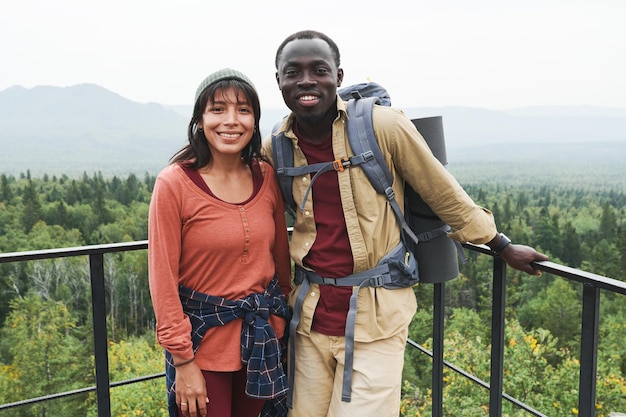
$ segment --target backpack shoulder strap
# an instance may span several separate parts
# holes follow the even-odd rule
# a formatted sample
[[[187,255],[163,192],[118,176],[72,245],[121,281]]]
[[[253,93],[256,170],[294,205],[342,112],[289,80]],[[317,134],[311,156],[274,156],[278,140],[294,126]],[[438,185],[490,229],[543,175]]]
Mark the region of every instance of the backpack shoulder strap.
[[[366,160],[361,166],[364,170],[368,178],[378,193],[387,194],[387,189],[391,187],[393,179],[379,146],[373,128],[373,123],[372,116],[373,106],[377,101],[377,97],[368,97],[349,100],[347,106],[348,120],[347,124],[348,138],[353,151],[355,155],[364,154]]]
[[[286,208],[289,210],[294,210],[295,206],[292,191],[292,187],[293,177],[285,175],[285,169],[289,167],[293,167],[293,147],[289,140],[282,131],[278,132],[282,122],[282,120],[274,125],[271,138],[272,140],[272,150],[275,168],[277,175],[280,188]]]
[[[348,101],[347,110],[348,116],[347,129],[349,143],[355,155],[362,154],[366,157],[361,167],[377,192],[385,195],[391,205],[399,225],[402,229],[401,238],[407,245],[407,237],[413,244],[417,244],[418,239],[407,223],[403,213],[395,197],[395,193],[392,188],[393,178],[385,160],[383,156],[374,131],[372,114],[374,104],[378,103],[376,97],[369,97],[365,98],[356,98]],[[371,153],[371,157],[366,156]]]

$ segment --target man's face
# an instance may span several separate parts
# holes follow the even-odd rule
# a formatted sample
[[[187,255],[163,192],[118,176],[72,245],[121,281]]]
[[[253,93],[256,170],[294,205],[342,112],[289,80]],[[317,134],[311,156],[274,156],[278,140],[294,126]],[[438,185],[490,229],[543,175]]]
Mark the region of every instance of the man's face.
[[[278,69],[276,75],[277,81],[287,107],[294,112],[299,120],[309,122],[315,122],[321,120],[329,110],[336,105],[336,92],[341,83],[343,76],[343,71],[335,66],[335,62],[329,45],[321,39],[299,39],[290,42],[285,46],[279,58]]]

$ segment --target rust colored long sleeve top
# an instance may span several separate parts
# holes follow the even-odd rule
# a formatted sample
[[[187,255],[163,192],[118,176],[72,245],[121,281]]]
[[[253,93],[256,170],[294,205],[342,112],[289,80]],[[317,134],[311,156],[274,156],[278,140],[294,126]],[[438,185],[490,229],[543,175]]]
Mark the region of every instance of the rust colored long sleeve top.
[[[284,207],[273,169],[261,161],[263,183],[257,195],[249,202],[242,204],[230,204],[210,196],[199,188],[177,164],[170,165],[161,171],[156,180],[150,205],[148,238],[149,242],[149,278],[151,295],[157,323],[157,339],[161,346],[172,354],[187,358],[192,358],[191,327],[188,317],[184,314],[178,294],[178,285],[231,300],[242,298],[252,293],[262,293],[276,273],[284,295],[291,291],[291,270],[288,251],[288,238],[284,214]],[[236,320],[225,325],[209,329],[195,354],[195,360],[200,369],[215,371],[234,371],[241,368],[241,320]],[[270,323],[280,338],[284,334],[285,320],[271,315]]]

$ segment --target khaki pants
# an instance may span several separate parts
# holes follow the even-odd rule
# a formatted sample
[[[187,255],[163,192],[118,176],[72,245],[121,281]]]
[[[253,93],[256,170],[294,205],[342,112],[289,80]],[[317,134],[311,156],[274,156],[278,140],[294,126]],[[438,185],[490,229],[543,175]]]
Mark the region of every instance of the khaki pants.
[[[389,338],[367,343],[355,342],[351,402],[342,402],[341,397],[344,363],[344,337],[328,336],[312,331],[310,337],[296,334],[296,365],[293,401],[293,409],[289,412],[289,417],[397,417],[399,412],[404,354],[408,329]]]

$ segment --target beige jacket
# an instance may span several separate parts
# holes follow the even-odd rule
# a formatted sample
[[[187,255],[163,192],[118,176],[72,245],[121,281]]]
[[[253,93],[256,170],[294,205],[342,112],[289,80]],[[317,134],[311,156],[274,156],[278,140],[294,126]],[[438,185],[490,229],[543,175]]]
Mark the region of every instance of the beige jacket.
[[[454,178],[432,154],[428,146],[411,121],[398,109],[374,105],[373,119],[376,133],[381,149],[394,178],[393,186],[399,205],[403,207],[403,179],[407,181],[442,220],[452,227],[450,237],[461,242],[483,244],[491,240],[497,232],[494,220],[490,211],[476,205]],[[400,238],[399,227],[393,212],[384,195],[376,193],[363,171],[357,168],[338,172],[339,185],[345,218],[354,261],[354,272],[360,272],[374,267],[380,259],[398,244]],[[389,290],[382,288],[364,288],[359,291],[355,335],[355,341],[367,342],[392,336],[408,325],[416,310],[416,302],[412,288]],[[290,245],[290,253],[294,262],[300,265],[316,238],[316,229],[312,202],[310,196],[303,211],[298,209]],[[335,159],[353,155],[346,133],[346,120],[347,116],[345,103],[337,98],[338,118],[333,122],[332,143]],[[319,298],[318,286],[313,283],[305,300],[298,331],[305,334],[309,333],[316,304]],[[280,129],[294,142],[294,166],[306,165],[306,158],[297,145],[297,139],[292,129],[293,113],[283,123]],[[293,180],[293,195],[297,205],[301,202],[311,177],[306,175]],[[267,137],[262,145],[264,154],[272,163],[271,138]]]

